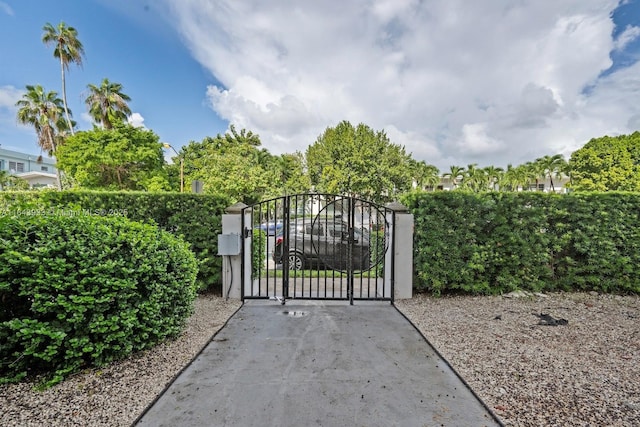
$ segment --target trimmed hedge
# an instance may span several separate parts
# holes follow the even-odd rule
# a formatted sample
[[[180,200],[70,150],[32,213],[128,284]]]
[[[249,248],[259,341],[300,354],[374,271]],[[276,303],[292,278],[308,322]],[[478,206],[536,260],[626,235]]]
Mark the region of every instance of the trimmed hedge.
[[[227,204],[226,200],[210,195],[179,193],[115,192],[83,191],[32,191],[28,192],[0,192],[0,210],[12,211],[30,209],[40,210],[61,215],[67,214],[72,210],[80,210],[82,214],[96,216],[125,216],[130,220],[142,222],[152,222],[164,230],[181,237],[188,242],[199,263],[199,270],[197,282],[199,290],[221,292],[221,282],[222,260],[217,254],[217,235],[221,233],[221,219]]]
[[[69,374],[89,366],[99,366],[152,346],[166,338],[178,334],[193,309],[197,263],[185,242],[154,226],[130,221],[124,218],[112,217],[46,215],[38,211],[31,215],[21,211],[21,215],[0,215],[0,377],[4,382],[20,380],[26,376],[46,374],[47,386],[57,383]]]
[[[434,293],[459,292],[479,294],[498,294],[518,289],[534,291],[591,291],[622,293],[640,293],[640,212],[640,193],[575,193],[563,195],[531,192],[515,193],[492,193],[474,194],[455,191],[451,192],[415,193],[407,195],[402,202],[413,212],[415,224],[414,245],[415,290]]]

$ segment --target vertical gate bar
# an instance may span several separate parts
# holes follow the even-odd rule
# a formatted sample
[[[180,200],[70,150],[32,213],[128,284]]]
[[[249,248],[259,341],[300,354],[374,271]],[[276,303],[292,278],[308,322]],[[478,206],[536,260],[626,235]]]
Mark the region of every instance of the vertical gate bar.
[[[246,243],[245,220],[245,209],[241,209],[241,234],[242,232],[241,241],[241,246],[240,250],[241,258],[240,262],[241,266],[240,280],[241,292],[241,299],[244,303],[245,297],[245,266],[246,268],[245,259],[245,247]]]
[[[361,272],[360,277],[360,283],[361,295],[364,285],[364,277],[365,271],[364,267],[370,263],[370,247],[365,251],[364,243],[365,233],[364,226],[365,206],[363,201],[360,201],[360,233],[359,233],[361,241],[360,242],[360,246],[362,247],[360,257]],[[367,279],[367,296],[370,296],[370,276],[368,281]],[[367,203],[368,214],[369,218],[370,216],[371,205]],[[365,260],[365,255],[369,255],[369,261]],[[368,245],[370,246],[370,236],[367,240]]]
[[[324,249],[324,253],[327,253],[327,241],[322,242],[320,238],[323,234],[327,233],[328,228],[327,227],[327,212],[325,211],[324,219],[324,223],[322,223],[322,217],[319,211],[316,217],[312,226],[312,233],[314,230],[314,226],[317,227],[317,234],[313,235],[312,239],[318,239],[312,250],[317,251],[316,263],[315,268],[315,273],[318,279],[316,283],[316,297],[320,297],[320,290],[319,286],[320,282],[320,273],[322,266],[322,258],[323,258],[321,254]],[[314,295],[313,294],[312,285],[310,285],[310,296]],[[324,243],[324,248],[321,247]],[[326,298],[326,292],[325,295]]]
[[[281,230],[284,231],[282,235],[284,240],[284,236],[289,234],[290,226],[290,196],[285,196],[282,201],[283,207],[283,222]],[[283,259],[282,266],[282,275],[283,297],[283,304],[289,297],[289,274],[288,261],[286,264],[287,268],[285,270],[285,264]],[[288,247],[286,259],[288,260]],[[277,231],[276,234],[277,237]]]
[[[271,222],[271,202],[267,201],[267,216],[266,220],[267,228],[264,245],[262,249],[263,253],[264,251],[265,260],[260,267],[260,272],[264,268],[265,283],[267,284],[267,293],[269,293],[269,259],[266,257],[269,252],[269,222]],[[262,259],[262,255],[260,255],[260,259]],[[275,293],[275,285],[274,287],[274,295]]]
[[[352,257],[354,240],[353,233],[353,217],[355,214],[353,203],[353,197],[349,197],[347,200],[348,213],[347,226],[348,238],[347,245],[347,286],[349,297],[350,305],[353,305],[354,298],[353,267]]]
[[[391,294],[390,296],[391,302],[393,305],[395,290],[394,292],[395,284],[395,247],[396,237],[395,233],[396,227],[396,214],[395,210],[391,210],[392,225],[391,244],[391,252],[391,278],[390,289]]]
[[[256,266],[252,265],[252,269],[258,268],[258,295],[262,297],[262,270],[261,266]],[[257,217],[258,224],[260,227],[263,216],[262,209],[263,211],[263,203],[259,203],[259,211]],[[252,219],[251,230],[253,236],[255,233],[255,227],[256,219],[255,215],[252,215]],[[252,239],[252,256],[255,249],[255,243],[256,243],[255,239]],[[267,290],[267,297],[268,295],[268,288]],[[261,227],[258,228],[261,230]]]

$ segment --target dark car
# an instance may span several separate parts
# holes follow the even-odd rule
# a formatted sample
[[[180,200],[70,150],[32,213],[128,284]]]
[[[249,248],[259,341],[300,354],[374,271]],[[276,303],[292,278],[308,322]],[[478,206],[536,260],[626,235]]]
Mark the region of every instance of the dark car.
[[[288,253],[289,269],[296,270],[313,267],[343,270],[350,268],[354,270],[368,270],[370,266],[370,250],[368,233],[360,228],[354,227],[350,229],[346,223],[339,219],[318,217],[314,218],[299,218],[291,221],[288,236]],[[273,259],[278,264],[283,263],[284,241],[284,229],[276,237]],[[348,255],[351,250],[351,266]]]
[[[255,226],[254,229],[258,230],[262,230],[264,232],[269,236],[274,236],[280,233],[282,229],[283,225],[281,221],[274,222],[270,221],[268,222],[264,222],[260,224]]]

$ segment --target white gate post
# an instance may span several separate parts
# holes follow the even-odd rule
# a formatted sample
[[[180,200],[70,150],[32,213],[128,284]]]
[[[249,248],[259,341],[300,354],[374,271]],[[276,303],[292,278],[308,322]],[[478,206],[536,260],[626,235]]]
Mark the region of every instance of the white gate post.
[[[408,212],[408,208],[397,202],[387,203],[387,207],[395,212],[395,218],[392,235],[394,252],[394,275],[393,279],[394,283],[394,299],[407,299],[412,298],[413,278],[413,235],[414,219],[413,215]]]
[[[242,230],[242,210],[248,206],[239,202],[225,209],[226,214],[222,214],[222,234],[229,236],[237,236],[239,242],[237,251],[228,251],[235,254],[227,254],[223,255],[222,275],[222,294],[224,298],[238,299],[242,298],[241,286],[242,280],[242,257],[241,246],[245,240],[243,238],[244,230]],[[221,250],[219,243],[219,254]],[[250,243],[248,249],[250,252]]]

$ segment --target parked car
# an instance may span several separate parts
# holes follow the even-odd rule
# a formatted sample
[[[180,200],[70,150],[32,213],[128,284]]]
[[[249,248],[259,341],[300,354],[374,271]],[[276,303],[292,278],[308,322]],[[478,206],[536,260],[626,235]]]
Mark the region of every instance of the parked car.
[[[299,218],[291,221],[288,236],[288,258],[290,270],[298,270],[315,267],[339,270],[345,270],[350,267],[354,270],[368,270],[370,266],[370,250],[368,233],[360,228],[349,228],[347,224],[338,218],[330,218],[316,217],[315,219],[309,218]],[[277,264],[283,263],[284,241],[284,229],[276,237],[273,258]],[[349,246],[351,250],[351,267],[348,261]]]
[[[255,226],[254,229],[258,229],[263,231],[269,236],[274,236],[281,232],[283,225],[281,221],[271,221],[267,222],[264,222],[260,224]]]

